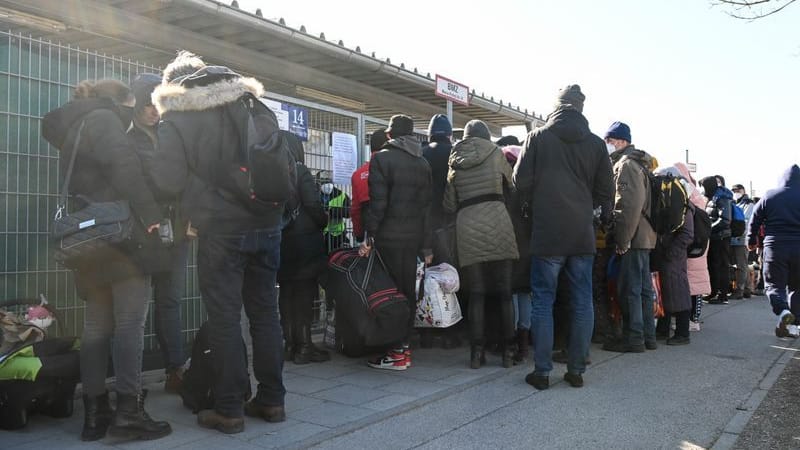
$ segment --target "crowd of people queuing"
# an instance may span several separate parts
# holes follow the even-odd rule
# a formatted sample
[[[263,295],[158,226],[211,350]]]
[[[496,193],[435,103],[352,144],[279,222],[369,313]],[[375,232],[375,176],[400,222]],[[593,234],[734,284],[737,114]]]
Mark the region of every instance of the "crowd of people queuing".
[[[728,189],[722,175],[695,180],[683,162],[661,168],[653,156],[634,146],[630,126],[616,121],[602,138],[593,134],[582,112],[585,96],[577,84],[562,89],[545,125],[530,132],[523,143],[510,135],[494,142],[488,125],[476,119],[465,124],[463,138],[453,143],[453,126],[443,114],[431,118],[425,145],[415,136],[413,118],[399,114],[370,136],[371,159],[352,174],[352,200],[327,178],[305,166],[303,143],[291,133],[283,132],[297,163],[299,206],[295,219],[285,229],[281,210],[256,214],[241,205],[216,184],[219,163],[242,145],[238,124],[247,123],[249,112],[240,106],[243,95],[262,96],[262,83],[224,68],[214,69],[225,76],[205,80],[199,74],[208,67],[199,57],[183,51],[159,74],[140,74],[129,87],[116,80],[84,81],[75,90],[74,99],[62,107],[61,165],[78,152],[68,193],[98,200],[127,199],[139,220],[143,246],[123,248],[73,269],[80,297],[87,303],[81,350],[81,376],[85,416],[81,439],[96,440],[108,434],[151,440],[171,433],[170,425],[145,413],[141,376],[144,323],[152,288],[155,292],[155,329],[166,366],[168,392],[180,389],[184,363],[179,306],[190,239],[197,238],[198,279],[208,319],[210,345],[214,359],[214,408],[198,412],[198,424],[230,434],[244,430],[244,414],[271,422],[285,421],[283,361],[301,364],[330,360],[329,352],[315,346],[311,336],[312,306],[329,249],[356,244],[362,257],[378,248],[392,278],[414,308],[417,261],[456,263],[463,280],[461,298],[466,305],[471,368],[486,364],[486,351],[498,350],[504,367],[527,363],[532,343],[534,370],[524,380],[537,389],[547,389],[554,361],[567,363],[566,381],[573,387],[582,387],[591,342],[602,343],[605,350],[637,353],[657,349],[660,338],[668,345],[688,345],[690,330],[700,330],[702,303],[722,303],[767,292],[778,320],[777,336],[796,336],[800,310],[796,297],[800,275],[800,167],[792,165],[782,185],[761,199],[749,199],[741,184]],[[673,176],[684,186],[689,201],[682,226],[673,232],[657,234],[649,219],[652,171]],[[367,364],[375,369],[408,370],[412,364],[413,313],[405,337]],[[709,248],[702,258],[687,258],[687,249],[693,238],[693,209],[705,210],[713,223]],[[242,306],[247,314],[252,342],[252,370],[258,385],[252,400],[244,400],[250,382],[240,344]],[[651,254],[658,256],[664,315],[655,323]],[[105,383],[109,351],[116,376],[116,408],[112,409]],[[732,233],[735,206],[741,208],[749,225],[747,232]],[[170,226],[175,240],[168,246],[147,237]],[[448,248],[442,237],[448,227],[455,232],[455,248]],[[352,219],[355,243],[348,240],[345,218]],[[616,290],[607,290],[612,265],[615,269]],[[446,342],[459,334],[445,329]]]

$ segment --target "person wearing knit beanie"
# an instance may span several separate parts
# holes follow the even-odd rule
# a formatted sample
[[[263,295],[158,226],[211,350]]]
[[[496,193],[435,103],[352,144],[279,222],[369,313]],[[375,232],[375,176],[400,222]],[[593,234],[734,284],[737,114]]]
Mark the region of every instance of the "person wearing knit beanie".
[[[483,121],[477,120],[471,120],[465,125],[464,132],[464,138],[475,137],[482,138],[487,140],[491,140],[491,134],[487,126]]]
[[[446,116],[442,114],[436,114],[431,118],[428,129],[428,134],[431,139],[435,136],[443,136],[448,137],[452,135],[452,126],[450,122]]]
[[[585,99],[585,95],[583,94],[579,85],[573,84],[574,85],[569,85],[559,91],[557,99],[557,106],[570,106],[582,114]]]
[[[605,139],[611,138],[625,141],[628,143],[632,142],[630,127],[626,124],[622,122],[616,121],[610,126],[605,135]]]

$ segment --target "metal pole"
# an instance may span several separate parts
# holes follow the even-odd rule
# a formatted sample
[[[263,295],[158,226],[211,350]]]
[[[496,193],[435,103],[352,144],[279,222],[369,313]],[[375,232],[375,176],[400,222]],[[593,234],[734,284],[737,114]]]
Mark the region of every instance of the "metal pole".
[[[453,123],[453,105],[452,101],[448,100],[447,99],[446,106],[446,113],[448,120],[452,125]]]
[[[685,151],[686,159],[685,161],[688,165],[689,161],[689,151],[687,148]]]

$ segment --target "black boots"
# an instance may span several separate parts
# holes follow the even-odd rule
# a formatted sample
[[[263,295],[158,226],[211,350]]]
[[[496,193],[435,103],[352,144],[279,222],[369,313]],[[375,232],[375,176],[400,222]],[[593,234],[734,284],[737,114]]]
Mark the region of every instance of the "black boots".
[[[169,435],[172,431],[170,426],[167,422],[161,421],[154,421],[144,410],[144,395],[135,395],[117,394],[117,407],[108,430],[110,435],[128,440],[151,440],[160,438]]]
[[[524,329],[519,329],[517,332],[517,351],[514,358],[514,364],[524,364],[527,360],[529,356],[530,330]]]
[[[484,347],[482,344],[473,344],[471,347],[471,352],[470,367],[473,369],[479,369],[482,365],[486,363]]]
[[[93,441],[101,439],[105,436],[112,418],[113,411],[110,406],[108,392],[103,393],[105,394],[93,397],[84,394],[83,398],[85,418],[81,436],[82,441]]]
[[[310,326],[304,325],[296,328],[297,332],[295,343],[294,354],[294,364],[307,364],[310,362],[324,362],[330,360],[330,354],[326,351],[315,347],[312,342]]]

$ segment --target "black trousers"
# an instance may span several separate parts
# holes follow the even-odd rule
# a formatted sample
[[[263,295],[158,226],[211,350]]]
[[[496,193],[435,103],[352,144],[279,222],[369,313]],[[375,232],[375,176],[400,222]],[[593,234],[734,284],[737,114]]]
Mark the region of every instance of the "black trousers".
[[[299,327],[306,326],[310,327],[312,322],[312,317],[313,303],[318,294],[318,287],[315,279],[306,279],[304,280],[294,280],[281,282],[280,286],[279,299],[281,319],[281,324],[284,331],[291,330],[296,335]],[[285,336],[286,341],[294,341],[293,336]]]
[[[414,325],[414,314],[416,310],[416,277],[417,255],[416,248],[392,247],[385,246],[378,249],[380,255],[397,287],[406,297],[409,303],[409,315],[408,332],[405,339],[399,344],[408,345],[409,337]]]
[[[664,317],[658,319],[656,329],[658,333],[668,335],[670,326],[671,318],[673,315],[676,319],[676,323],[675,336],[689,337],[689,323],[693,311],[687,310],[686,311],[672,312],[666,311]]]
[[[708,266],[712,295],[727,294],[730,288],[731,252],[730,241],[730,237],[719,240],[711,240],[708,252]]]
[[[511,286],[512,260],[502,260],[475,264],[462,268],[467,273],[470,285],[469,313],[470,338],[473,345],[483,345],[485,338],[485,301],[487,294],[492,294],[500,301],[501,335],[505,342],[509,342],[514,339],[516,328],[514,320],[514,313]]]

